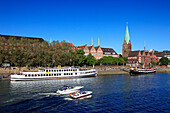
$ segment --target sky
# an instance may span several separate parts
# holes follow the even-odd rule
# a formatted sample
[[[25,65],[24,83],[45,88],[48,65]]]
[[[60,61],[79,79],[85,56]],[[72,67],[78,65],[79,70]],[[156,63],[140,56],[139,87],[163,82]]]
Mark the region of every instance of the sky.
[[[122,53],[122,44],[123,44],[126,26],[126,21],[128,23],[130,38],[132,45],[132,50],[143,50],[145,41],[146,49],[148,50],[152,49],[160,51],[166,50],[170,50],[170,0],[0,0],[1,5],[0,10],[0,34],[5,35],[23,36],[32,37],[42,38],[47,41],[51,41],[49,39],[70,42],[74,44],[75,46],[90,45],[92,37],[93,39],[94,46],[97,46],[97,42],[99,37],[101,47],[108,48],[112,48],[118,53]]]

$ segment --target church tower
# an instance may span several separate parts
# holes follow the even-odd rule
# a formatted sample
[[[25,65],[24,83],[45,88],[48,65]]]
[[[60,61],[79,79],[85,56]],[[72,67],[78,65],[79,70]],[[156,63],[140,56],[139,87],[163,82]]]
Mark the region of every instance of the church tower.
[[[128,22],[126,25],[126,30],[124,40],[122,47],[122,57],[128,57],[129,52],[131,51],[131,47],[132,47],[129,34],[128,27]]]

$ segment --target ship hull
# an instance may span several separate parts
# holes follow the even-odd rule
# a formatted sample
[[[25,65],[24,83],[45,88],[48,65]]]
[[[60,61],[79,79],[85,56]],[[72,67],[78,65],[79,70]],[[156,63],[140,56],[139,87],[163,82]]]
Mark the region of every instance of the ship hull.
[[[130,75],[136,75],[143,74],[156,73],[156,70],[154,69],[152,70],[130,70]]]
[[[86,75],[88,74],[84,75],[71,76],[67,76],[53,77],[26,77],[23,75],[24,76],[20,75],[12,75],[11,77],[11,81],[28,81],[43,80],[49,80],[60,79],[64,79],[79,78],[94,77],[98,76],[97,75],[97,73],[92,73],[94,74],[90,74]]]

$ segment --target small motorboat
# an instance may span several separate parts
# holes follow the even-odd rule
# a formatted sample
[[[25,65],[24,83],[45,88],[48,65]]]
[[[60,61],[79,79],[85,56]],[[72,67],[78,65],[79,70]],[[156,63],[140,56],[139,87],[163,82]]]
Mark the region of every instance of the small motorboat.
[[[74,99],[78,99],[90,96],[91,94],[92,96],[92,91],[80,91],[82,92],[78,92],[71,94],[70,93],[70,97]]]
[[[76,92],[84,87],[85,86],[77,86],[73,87],[65,87],[61,90],[58,89],[56,93],[59,94],[68,94]]]

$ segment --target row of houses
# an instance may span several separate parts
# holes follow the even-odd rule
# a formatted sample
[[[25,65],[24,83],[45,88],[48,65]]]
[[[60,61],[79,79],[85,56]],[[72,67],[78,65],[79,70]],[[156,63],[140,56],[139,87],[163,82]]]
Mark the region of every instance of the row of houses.
[[[131,64],[139,65],[141,63],[147,64],[146,65],[155,63],[159,61],[162,57],[167,57],[170,61],[170,51],[161,51],[161,52],[153,50],[148,51],[142,50],[143,51],[137,50],[139,51],[130,51],[128,55],[127,65],[133,65]]]
[[[139,51],[130,51],[128,55],[128,59],[126,64],[129,65],[136,64],[134,65],[139,65],[141,63],[145,63],[143,64],[147,65],[151,63],[158,62],[159,60],[155,54],[154,55],[154,51],[143,51],[145,50],[141,51],[137,50]]]
[[[40,51],[40,50],[44,50],[49,49],[48,44],[46,41],[41,38],[26,37],[16,36],[4,35],[0,35],[0,49],[1,51],[5,51],[20,50],[24,52],[34,53]],[[91,46],[84,45],[82,46],[75,46],[71,43],[65,42],[55,43],[54,47],[58,47],[56,46],[58,45],[62,47],[67,47],[66,49],[70,48],[74,50],[80,49],[84,51],[86,53],[83,55],[87,56],[90,52],[96,59],[99,59],[103,57],[104,56],[120,57],[119,56],[112,48],[101,48],[100,44],[97,45],[99,46],[94,47],[93,43]],[[99,40],[98,41],[99,43]]]
[[[105,56],[119,57],[119,55],[111,48],[101,48],[100,45],[96,47],[94,47],[94,45],[89,46],[85,45],[83,46],[78,46],[77,49],[80,49],[84,51],[85,52],[85,56],[86,56],[90,53],[97,59],[99,59]]]

